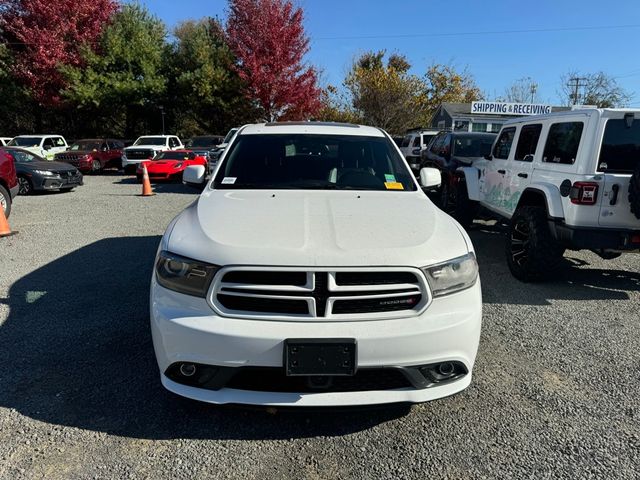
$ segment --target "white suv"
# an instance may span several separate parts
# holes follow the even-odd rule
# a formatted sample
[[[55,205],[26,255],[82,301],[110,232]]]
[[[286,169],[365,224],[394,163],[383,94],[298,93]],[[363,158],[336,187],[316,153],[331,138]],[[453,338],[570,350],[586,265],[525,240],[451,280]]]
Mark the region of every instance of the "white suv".
[[[10,140],[7,145],[19,147],[29,151],[32,153],[48,160],[53,160],[55,154],[64,152],[68,149],[68,145],[64,137],[57,135],[21,135]]]
[[[163,385],[172,392],[205,402],[303,406],[348,405],[427,401],[456,393],[469,386],[479,341],[482,304],[477,265],[471,240],[457,223],[432,204],[417,184],[394,141],[380,129],[354,125],[302,122],[242,126],[222,156],[217,169],[201,197],[172,221],[160,242],[151,284],[151,326],[154,346]],[[420,179],[425,188],[438,186],[439,171],[424,168]],[[185,172],[184,181],[195,184],[203,179],[204,166],[189,166]]]
[[[439,132],[439,130],[418,130],[407,134],[403,139],[401,146],[401,151],[407,160],[414,174],[419,174],[421,163],[421,157],[422,153],[427,147],[430,142]]]
[[[155,135],[153,136],[142,136],[137,139],[132,146],[125,148],[122,155],[122,168],[128,173],[135,171],[140,162],[153,158],[159,152],[169,150],[176,150],[185,148],[178,136],[166,135]]]
[[[458,218],[463,225],[472,220],[478,204],[510,222],[510,230],[506,248],[507,261],[513,275],[524,281],[540,280],[552,276],[559,265],[565,249],[590,249],[606,259],[616,257],[625,251],[640,251],[640,111],[621,109],[585,109],[511,120],[505,123],[493,146],[492,154],[468,167],[459,168],[457,186]]]

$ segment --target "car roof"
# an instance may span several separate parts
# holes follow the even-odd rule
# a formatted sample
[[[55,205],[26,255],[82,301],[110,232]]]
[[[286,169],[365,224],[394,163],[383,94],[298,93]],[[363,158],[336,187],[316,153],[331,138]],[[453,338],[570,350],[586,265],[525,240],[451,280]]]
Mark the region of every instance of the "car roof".
[[[487,132],[477,132],[459,131],[456,131],[452,132],[447,132],[445,133],[450,133],[454,136],[466,136],[485,137],[494,137],[498,134],[497,133]]]
[[[63,137],[63,135],[57,134],[25,134],[23,135],[19,135],[12,138],[31,137]]]
[[[540,115],[536,115],[514,118],[503,123],[503,126],[524,123],[534,121],[542,121],[548,119],[555,119],[565,117],[571,115],[577,115],[606,117],[606,116],[617,113],[631,113],[640,114],[640,110],[636,108],[581,108],[573,110],[566,110]]]
[[[367,126],[334,122],[270,122],[272,123],[250,124],[240,128],[238,135],[269,134],[313,134],[336,135],[384,137],[384,132],[378,128]]]
[[[137,138],[154,137],[161,137],[166,138],[173,137],[177,137],[177,135],[164,135],[160,134],[156,135],[152,134],[144,134],[146,135],[141,135]]]

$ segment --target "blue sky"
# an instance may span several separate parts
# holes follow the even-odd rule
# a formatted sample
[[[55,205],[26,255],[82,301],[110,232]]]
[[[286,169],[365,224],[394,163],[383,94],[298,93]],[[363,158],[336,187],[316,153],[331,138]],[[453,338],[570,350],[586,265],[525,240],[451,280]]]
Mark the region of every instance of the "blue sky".
[[[297,0],[305,13],[305,27],[312,44],[307,60],[322,70],[322,83],[340,85],[352,60],[363,51],[381,49],[406,55],[413,66],[414,73],[423,74],[432,62],[450,63],[461,69],[466,67],[489,99],[503,94],[506,87],[519,78],[530,77],[539,84],[539,95],[542,102],[559,103],[560,76],[570,70],[589,73],[601,70],[615,77],[622,87],[634,94],[632,105],[640,107],[640,54],[638,47],[640,36],[640,0],[599,1],[595,0],[529,0],[442,1],[428,0]],[[227,2],[223,0],[143,0],[144,4],[171,27],[181,20],[206,16],[217,16],[224,19]],[[546,30],[564,29],[563,31],[529,32],[525,30]],[[593,28],[589,27],[614,27],[627,26],[626,28]]]

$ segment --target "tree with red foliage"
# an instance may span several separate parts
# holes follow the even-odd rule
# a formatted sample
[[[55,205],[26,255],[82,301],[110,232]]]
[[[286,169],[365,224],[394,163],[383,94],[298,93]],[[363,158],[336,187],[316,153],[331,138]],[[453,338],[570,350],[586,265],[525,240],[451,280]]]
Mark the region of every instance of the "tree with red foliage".
[[[309,40],[305,35],[302,23],[303,13],[300,8],[295,8],[290,0],[230,0],[227,25],[228,43],[238,60],[237,69],[247,88],[247,96],[256,100],[266,121],[299,119],[306,119],[316,114],[321,108],[321,91],[317,85],[317,74],[316,70],[303,64],[303,58],[309,49]]]
[[[59,65],[78,66],[83,64],[81,52],[84,47],[95,48],[104,26],[119,6],[118,0],[3,0],[4,5],[0,9],[0,29],[3,41],[9,45],[14,57],[13,74],[29,88],[34,99],[42,106],[56,106],[61,102],[60,91],[65,85],[64,77],[59,70]]]

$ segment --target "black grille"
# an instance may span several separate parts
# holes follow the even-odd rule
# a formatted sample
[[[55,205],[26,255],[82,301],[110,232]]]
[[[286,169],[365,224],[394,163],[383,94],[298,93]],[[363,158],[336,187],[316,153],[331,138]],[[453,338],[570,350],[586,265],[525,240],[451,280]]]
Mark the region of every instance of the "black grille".
[[[306,272],[249,271],[234,271],[225,274],[222,281],[226,283],[238,283],[264,285],[284,285],[305,286],[307,279]]]
[[[353,376],[342,376],[330,377],[329,383],[322,387],[314,387],[307,376],[287,377],[283,368],[254,367],[246,367],[239,370],[224,387],[230,388],[255,391],[298,393],[319,392],[327,391],[332,392],[341,392],[387,390],[402,388],[411,388],[412,385],[400,370],[388,368],[366,369],[361,369]],[[324,379],[318,379],[321,383]]]
[[[128,159],[146,159],[150,158],[154,156],[154,154],[153,150],[129,150],[125,152]]]
[[[398,284],[406,283],[417,284],[418,282],[415,275],[410,272],[336,272],[336,283],[341,286],[364,285],[375,285]]]
[[[234,310],[265,313],[288,314],[309,314],[307,301],[301,300],[277,299],[273,298],[259,298],[253,297],[218,294],[217,298],[221,305],[230,310]]]
[[[354,314],[359,313],[382,312],[409,310],[414,309],[416,305],[420,302],[422,298],[420,294],[403,297],[390,297],[370,299],[344,300],[335,300],[332,311],[335,314]]]

